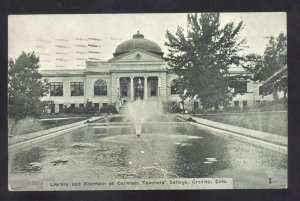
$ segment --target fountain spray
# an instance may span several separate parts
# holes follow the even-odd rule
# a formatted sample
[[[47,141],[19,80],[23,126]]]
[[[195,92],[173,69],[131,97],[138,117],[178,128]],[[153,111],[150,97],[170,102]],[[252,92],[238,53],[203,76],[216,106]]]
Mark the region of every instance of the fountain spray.
[[[136,134],[138,138],[140,137],[143,129],[143,125],[152,117],[154,116],[158,116],[163,114],[162,108],[158,103],[158,99],[154,101],[148,101],[142,100],[142,98],[141,94],[143,90],[143,88],[141,80],[139,78],[138,82],[137,91],[137,100],[126,104],[125,111],[125,113],[129,116],[130,120],[132,123],[135,130],[135,134]]]

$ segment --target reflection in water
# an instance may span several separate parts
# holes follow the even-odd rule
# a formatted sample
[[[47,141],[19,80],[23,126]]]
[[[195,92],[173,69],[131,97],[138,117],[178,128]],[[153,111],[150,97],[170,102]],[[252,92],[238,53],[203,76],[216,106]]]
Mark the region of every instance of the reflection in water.
[[[251,181],[254,188],[258,188],[256,181],[260,185],[271,176],[278,179],[277,186],[286,186],[287,156],[242,142],[233,138],[214,135],[203,131],[191,125],[182,123],[177,125],[163,125],[155,126],[145,125],[143,135],[139,138],[134,135],[131,127],[86,127],[40,144],[30,148],[21,150],[15,154],[9,175],[10,185],[16,189],[24,189],[29,180],[39,181],[31,186],[33,190],[42,184],[43,180],[60,180],[72,178],[79,180],[90,179],[88,180],[116,178],[122,179],[131,178],[167,178],[224,177],[233,177],[235,186],[240,187],[247,183],[246,187],[251,188]],[[30,176],[28,172],[36,172]],[[263,179],[259,180],[255,176]]]

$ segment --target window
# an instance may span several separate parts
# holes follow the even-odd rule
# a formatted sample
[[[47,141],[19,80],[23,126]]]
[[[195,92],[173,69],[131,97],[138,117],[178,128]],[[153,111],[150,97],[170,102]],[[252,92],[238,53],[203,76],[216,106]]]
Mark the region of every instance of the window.
[[[71,108],[74,109],[75,109],[75,104],[71,104]]]
[[[259,95],[263,95],[263,86],[260,86],[259,89]]]
[[[107,106],[109,104],[107,103],[103,103],[102,106]]]
[[[261,100],[256,100],[256,104],[257,102],[259,105],[260,101]]]
[[[178,85],[174,82],[176,81],[172,81],[171,86],[171,92],[172,96],[174,94],[179,94]]]
[[[79,104],[79,107],[82,108],[84,107],[84,104]]]
[[[63,96],[63,82],[51,82],[50,85],[50,96]]]
[[[239,101],[234,101],[234,107],[239,107]]]
[[[84,94],[84,87],[83,82],[72,82],[70,83],[71,89],[71,96],[83,96]]]
[[[157,84],[155,82],[151,82],[151,96],[157,96]]]
[[[103,80],[97,80],[94,85],[94,95],[97,96],[97,95],[100,96],[106,96],[107,94],[107,85],[105,81]]]

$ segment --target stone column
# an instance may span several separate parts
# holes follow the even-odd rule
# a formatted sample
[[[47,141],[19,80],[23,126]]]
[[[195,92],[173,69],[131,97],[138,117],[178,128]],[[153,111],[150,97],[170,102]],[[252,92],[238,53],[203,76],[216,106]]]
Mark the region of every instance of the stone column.
[[[147,100],[147,90],[148,92],[147,87],[147,78],[149,77],[145,76],[144,77],[144,100]]]
[[[161,94],[161,77],[158,77],[158,95],[160,98]]]
[[[134,77],[133,76],[129,78],[131,78],[131,85],[130,83],[131,89],[131,101],[134,101],[134,85],[133,87],[134,83],[133,81]]]
[[[117,88],[117,98],[120,99],[120,77],[117,77],[117,86],[116,84]]]

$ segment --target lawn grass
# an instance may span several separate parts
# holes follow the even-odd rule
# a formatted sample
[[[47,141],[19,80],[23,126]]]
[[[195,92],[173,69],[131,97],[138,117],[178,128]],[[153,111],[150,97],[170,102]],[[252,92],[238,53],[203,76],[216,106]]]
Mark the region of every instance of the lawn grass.
[[[251,129],[267,132],[285,136],[289,135],[288,134],[287,123],[288,121],[287,112],[258,112],[260,113],[254,112],[245,112],[247,113],[227,114],[222,114],[216,115],[218,114],[210,115],[200,115],[202,116],[194,115],[205,119],[206,119],[222,123],[238,126]]]
[[[21,121],[17,123],[16,123],[11,120],[8,121],[8,135],[11,136],[20,135],[24,134],[31,133],[47,129],[60,126],[69,124],[84,120],[85,119],[87,119],[87,117],[83,117],[81,118],[61,119],[57,120],[53,120],[41,121],[37,119],[30,118],[26,118]]]

